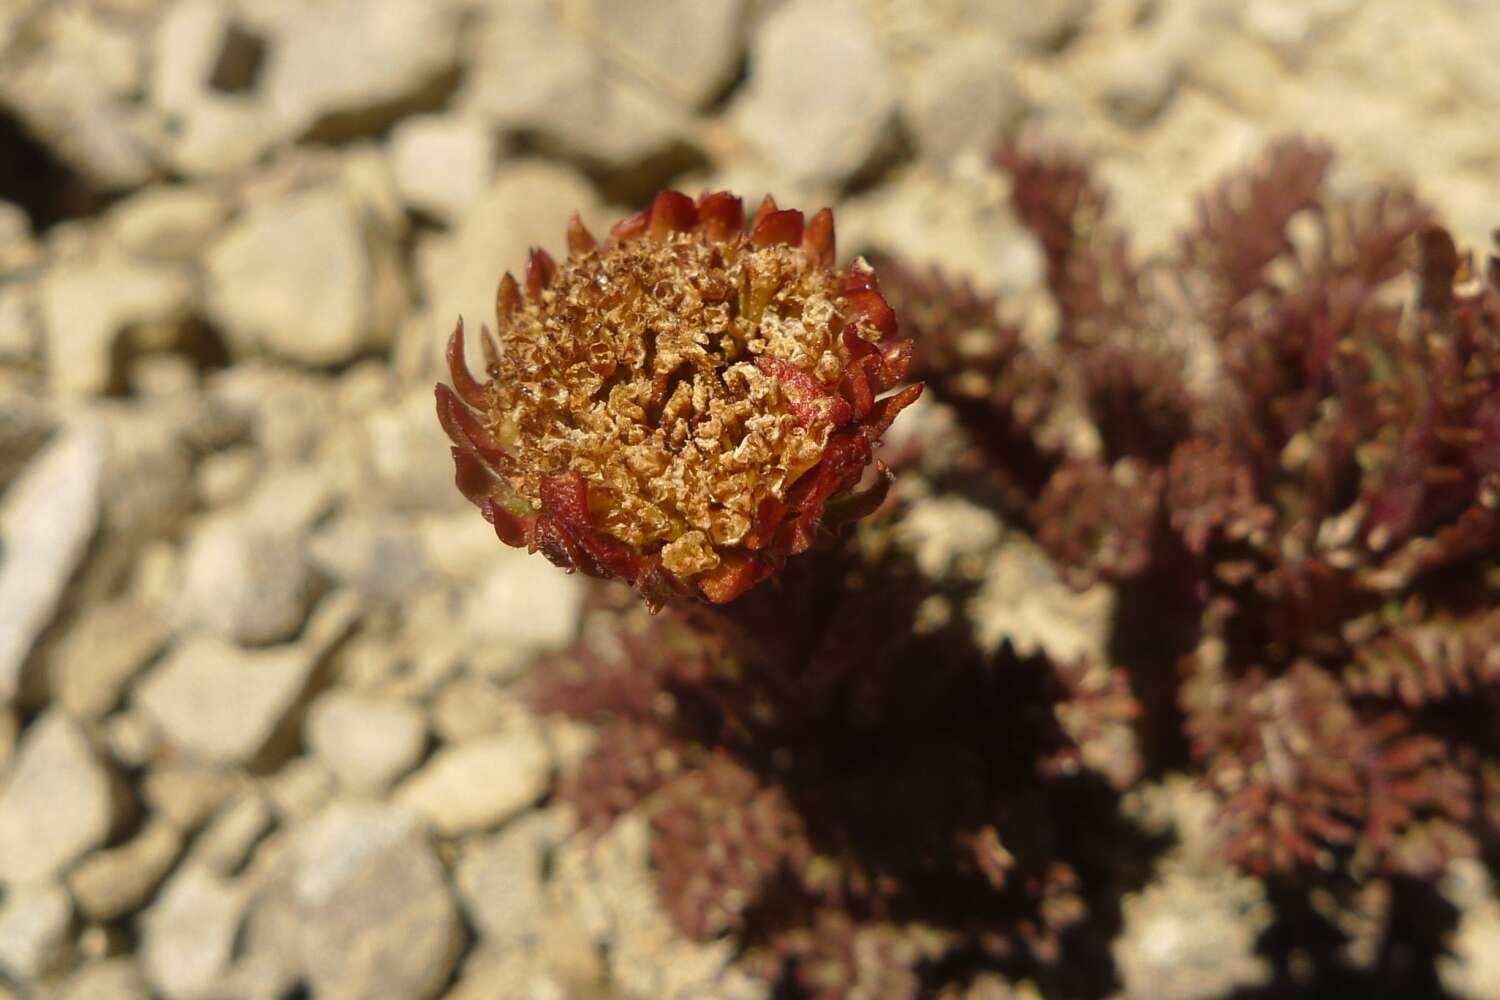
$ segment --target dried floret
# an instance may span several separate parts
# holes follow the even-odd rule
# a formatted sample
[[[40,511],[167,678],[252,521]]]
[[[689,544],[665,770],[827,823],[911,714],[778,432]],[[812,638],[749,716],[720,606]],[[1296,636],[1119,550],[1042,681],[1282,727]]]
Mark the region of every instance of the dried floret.
[[[499,337],[484,336],[487,381],[477,381],[465,366],[462,322],[452,336],[448,356],[453,385],[437,388],[438,415],[453,444],[458,486],[492,523],[503,542],[541,552],[557,565],[630,582],[656,608],[676,593],[727,603],[811,546],[832,502],[852,493],[872,461],[874,444],[898,413],[921,393],[916,385],[882,397],[905,376],[911,353],[869,267],[858,259],[846,271],[834,269],[833,215],[826,209],[809,220],[767,198],[746,230],[740,199],[722,192],[693,199],[666,191],[598,242],[575,217],[568,233],[569,257],[561,263],[534,249],[522,284],[506,274],[497,294]],[[873,489],[877,498],[889,482],[884,469]]]

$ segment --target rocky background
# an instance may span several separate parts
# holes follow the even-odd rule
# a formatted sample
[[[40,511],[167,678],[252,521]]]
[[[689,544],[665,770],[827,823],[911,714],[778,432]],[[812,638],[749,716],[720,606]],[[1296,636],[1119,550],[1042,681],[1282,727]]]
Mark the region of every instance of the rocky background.
[[[723,187],[809,209],[834,203],[844,251],[886,248],[940,263],[1019,303],[1038,285],[1041,261],[986,160],[998,140],[1031,136],[1095,156],[1124,219],[1150,251],[1188,219],[1201,186],[1292,130],[1333,142],[1345,183],[1412,182],[1470,245],[1500,221],[1500,6],[1486,0],[633,0],[8,0],[0,5],[0,997],[756,997],[758,988],[725,969],[728,951],[681,940],[662,914],[645,861],[645,823],[626,821],[589,846],[548,792],[588,746],[588,730],[529,714],[515,691],[538,656],[566,645],[581,627],[583,584],[500,544],[458,494],[431,402],[441,346],[457,315],[489,319],[496,279],[535,243],[559,250],[563,222],[574,207],[597,232],[662,186]],[[1139,822],[1178,833],[1155,882],[1127,902],[1114,954],[1125,997],[1211,998],[1258,981],[1254,941],[1269,919],[1263,885],[1219,867],[1202,843],[1202,802],[1171,782],[1134,796]],[[1102,606],[1048,598],[981,510],[935,501],[919,505],[902,534],[928,564],[987,560],[987,599],[970,609],[984,641],[1077,643]],[[1455,996],[1500,997],[1500,907],[1477,865],[1447,887],[1463,916],[1442,973]]]

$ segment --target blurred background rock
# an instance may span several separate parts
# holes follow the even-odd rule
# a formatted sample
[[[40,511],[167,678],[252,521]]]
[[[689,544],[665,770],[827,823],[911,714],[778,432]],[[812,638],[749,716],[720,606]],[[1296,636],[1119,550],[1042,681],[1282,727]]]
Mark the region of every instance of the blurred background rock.
[[[671,932],[646,873],[644,825],[627,822],[590,848],[547,794],[589,741],[587,731],[527,714],[514,689],[537,656],[570,642],[583,610],[579,582],[501,545],[457,493],[430,399],[441,347],[456,317],[489,319],[497,277],[536,243],[556,250],[573,208],[597,231],[665,185],[836,207],[844,252],[890,247],[946,265],[989,290],[1023,298],[1040,278],[1040,258],[986,161],[997,141],[1023,136],[1093,155],[1124,219],[1149,253],[1191,217],[1195,192],[1281,134],[1304,131],[1336,146],[1345,183],[1413,182],[1470,245],[1500,221],[1500,6],[1484,0],[492,0],[6,0],[0,7],[0,995],[82,998],[323,997],[749,997],[758,989],[726,969],[728,946],[690,944]],[[1115,956],[1127,997],[1212,997],[1256,978],[1251,942],[1265,923],[1262,889],[1184,850],[1127,909]],[[1494,898],[1479,872],[1451,892],[1465,915],[1444,978],[1458,996],[1500,997]]]

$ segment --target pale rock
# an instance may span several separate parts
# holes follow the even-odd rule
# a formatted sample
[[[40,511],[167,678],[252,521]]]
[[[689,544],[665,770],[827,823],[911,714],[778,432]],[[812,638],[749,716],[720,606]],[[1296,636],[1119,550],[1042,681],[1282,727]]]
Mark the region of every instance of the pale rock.
[[[318,593],[318,582],[303,542],[296,534],[265,530],[239,511],[218,513],[200,522],[191,534],[184,555],[182,588],[173,618],[179,629],[201,629],[241,643],[258,645],[292,638],[300,630]]]
[[[766,159],[800,181],[834,184],[846,180],[866,165],[889,135],[896,109],[896,96],[889,71],[871,24],[851,1],[793,0],[776,8],[760,25],[752,42],[751,73],[745,91],[730,116]]]
[[[475,28],[469,76],[460,95],[460,107],[507,130],[531,132],[566,152],[611,167],[629,167],[684,141],[692,129],[684,112],[665,97],[639,84],[609,65],[604,55],[571,24],[564,23],[555,5],[528,0],[498,7]]]
[[[1041,283],[1046,263],[1035,238],[1018,225],[1010,203],[1010,185],[976,149],[959,153],[943,168],[923,162],[897,172],[886,183],[846,201],[838,211],[838,233],[840,246],[871,247],[893,252],[914,266],[936,265],[949,273],[962,275],[982,291],[999,294],[1004,302]],[[895,422],[892,432],[899,433],[906,420]]]
[[[494,549],[492,569],[467,598],[464,613],[465,630],[472,644],[504,643],[527,657],[565,647],[576,635],[584,597],[584,586],[578,577],[558,572],[549,562],[522,551],[503,546],[497,543]]]
[[[297,644],[252,651],[243,650],[222,639],[210,636],[193,636],[181,643],[135,687],[134,701],[160,725],[168,741],[181,752],[206,763],[242,765],[252,762],[266,748],[290,711],[303,694],[318,659],[318,652]]]
[[[388,635],[375,631],[367,631],[354,636],[339,649],[334,670],[342,687],[350,692],[365,695],[375,694],[388,695],[392,686],[399,686],[401,676],[407,665],[404,649]]]
[[[458,67],[458,11],[433,3],[410,3],[405,0],[333,0],[308,9],[288,26],[269,53],[263,73],[263,94],[276,117],[297,133],[321,127],[340,135],[377,128],[391,118],[391,109],[430,99]]]
[[[199,412],[185,393],[174,399],[156,398],[146,405],[111,407],[107,412],[110,447],[101,482],[101,533],[109,546],[101,550],[102,557],[127,558],[150,538],[176,531],[191,506],[191,438]],[[146,382],[165,373],[164,366],[148,362],[135,370]],[[145,388],[138,383],[137,393]]]
[[[340,517],[317,531],[308,541],[307,550],[314,564],[326,575],[377,603],[394,606],[427,583],[430,577],[421,540],[409,525],[385,515],[364,514]]]
[[[595,749],[599,739],[599,728],[593,725],[557,714],[543,716],[540,722],[555,763],[559,777],[566,779],[576,775],[578,770]]]
[[[80,719],[100,719],[118,704],[128,683],[166,644],[169,630],[162,618],[132,598],[123,598],[88,608],[57,645],[51,654],[52,687],[55,697],[69,713]]]
[[[420,389],[408,390],[390,403],[375,410],[362,423],[371,461],[366,473],[388,501],[402,509],[431,510],[452,510],[461,506],[471,514],[473,509],[452,484],[453,464],[447,438],[436,421],[428,418],[433,405],[431,390],[424,384]],[[435,351],[433,344],[404,340],[402,347],[414,346],[419,354],[430,355]],[[426,559],[433,562],[434,556],[429,545]]]
[[[392,252],[383,227],[368,225],[360,201],[334,187],[321,187],[253,205],[207,251],[208,307],[236,351],[262,350],[303,365],[320,366],[343,363],[378,345],[388,335],[395,318],[376,310],[378,273]]]
[[[152,41],[153,67],[149,96],[166,123],[159,144],[165,157],[178,172],[191,176],[226,174],[251,165],[273,144],[287,137],[291,129],[278,122],[254,93],[225,93],[212,85],[222,59],[231,55],[241,27],[228,4],[214,0],[178,0],[159,20]]]
[[[497,996],[525,997],[529,1000],[566,1000],[579,994],[569,989],[569,982],[559,975],[547,960],[548,956],[514,948],[489,949],[482,946],[471,951],[464,960],[455,984],[444,996],[444,1000],[492,1000]],[[591,979],[587,975],[578,977],[577,983],[586,989]]]
[[[98,424],[79,422],[58,435],[29,464],[0,500],[0,606],[6,610],[0,618],[0,704],[8,704],[22,691],[22,671],[35,643],[53,618],[61,598],[97,527],[100,504],[99,486],[108,448],[107,439]]]
[[[132,97],[141,87],[142,61],[137,40],[127,26],[83,8],[65,7],[56,10],[49,22],[52,46],[65,57],[85,55],[92,70],[105,92],[115,99]]]
[[[527,949],[541,938],[546,917],[546,901],[543,882],[546,854],[559,840],[559,826],[555,813],[536,812],[523,817],[496,834],[466,843],[457,865],[455,879],[462,905],[486,945],[506,949]]]
[[[293,848],[290,891],[303,930],[300,936],[302,965],[317,996],[330,999],[397,996],[420,1000],[437,995],[449,978],[463,944],[461,921],[438,859],[420,824],[407,812],[376,803],[335,802],[302,829]]]
[[[151,1000],[150,993],[140,969],[133,958],[123,956],[100,960],[84,966],[68,978],[58,991],[56,1000]]]
[[[136,707],[131,706],[110,715],[103,720],[101,738],[111,757],[127,770],[133,770],[145,767],[155,759],[163,748],[163,737],[160,727],[154,719]]]
[[[255,449],[249,446],[236,446],[204,456],[195,469],[195,490],[204,507],[212,509],[229,506],[245,498],[252,488],[260,468],[260,461]]]
[[[432,705],[433,728],[441,741],[452,745],[494,732],[510,724],[527,721],[524,709],[515,695],[506,691],[488,678],[464,671],[442,687]]]
[[[105,33],[94,33],[69,44],[54,38],[49,45],[32,42],[25,51],[13,45],[0,65],[0,86],[14,115],[59,158],[83,176],[90,185],[107,190],[127,190],[148,181],[153,168],[145,117],[128,97],[114,92],[121,82],[120,55],[132,59],[134,45]],[[41,25],[44,37],[52,26],[44,18]],[[126,65],[124,75],[133,71]]]
[[[747,0],[723,0],[714,4],[688,0],[588,0],[580,14],[590,21],[592,35],[602,41],[615,61],[681,103],[693,107],[703,107],[719,95],[743,56]]]
[[[1445,953],[1436,960],[1442,987],[1461,1000],[1485,1000],[1500,994],[1500,953],[1495,947],[1496,940],[1500,940],[1500,899],[1496,898],[1492,881],[1479,860],[1462,859],[1453,863],[1442,881],[1443,894],[1460,912],[1457,927],[1447,936]]]
[[[258,791],[247,791],[221,809],[194,841],[189,860],[223,876],[232,876],[244,867],[253,849],[274,827],[276,820],[271,803],[266,796]]]
[[[163,152],[173,168],[184,176],[198,178],[233,175],[253,166],[268,150],[284,139],[284,129],[257,103],[235,95],[200,102],[171,135]]]
[[[113,362],[118,341],[134,328],[176,329],[187,317],[193,294],[188,274],[174,265],[139,262],[106,255],[91,259],[56,264],[43,275],[40,286],[41,312],[49,384],[53,392],[66,397],[104,393],[114,379]],[[147,333],[148,338],[157,339],[162,335]]]
[[[155,901],[139,919],[140,939],[139,954],[147,978],[154,990],[171,1000],[192,1000],[210,995],[231,963],[246,904],[246,890],[199,866],[182,866],[171,877]]]
[[[170,823],[161,819],[148,822],[144,828],[125,844],[89,855],[68,875],[67,884],[82,914],[89,919],[105,923],[116,920],[140,908],[149,898],[174,865],[182,849],[182,834]]]
[[[1217,98],[1184,87],[1146,128],[1126,155],[1121,153],[1101,161],[1097,176],[1110,192],[1118,225],[1131,235],[1131,245],[1142,257],[1172,249],[1179,233],[1195,221],[1197,208],[1196,192],[1205,191],[1231,171],[1239,170],[1261,153],[1268,138],[1262,125],[1235,114],[1227,114]]]
[[[1127,127],[1138,128],[1149,123],[1159,115],[1171,99],[1179,83],[1183,69],[1182,62],[1172,48],[1155,38],[1129,38],[1111,46],[1097,58],[1090,72],[1101,103],[1109,109],[1115,119]]]
[[[993,37],[976,34],[935,49],[912,73],[911,84],[900,94],[905,119],[920,151],[931,159],[944,162],[965,151],[976,150],[989,154],[1024,111],[1024,99],[1015,78],[1013,51]]]
[[[196,832],[234,791],[236,779],[226,772],[211,767],[189,762],[172,762],[148,771],[142,782],[142,792],[151,809],[184,834]]]
[[[548,748],[535,724],[517,725],[499,733],[440,749],[417,771],[398,785],[391,800],[420,814],[442,835],[449,836],[497,827],[540,799],[549,785],[552,767]]]
[[[1284,57],[1295,59],[1300,56],[1311,41],[1334,31],[1339,22],[1345,21],[1360,9],[1359,0],[1252,0],[1241,8],[1239,15],[1242,27],[1250,36],[1277,51]]]
[[[147,188],[111,209],[108,223],[114,242],[128,253],[145,258],[184,259],[193,257],[206,245],[213,232],[228,217],[228,205],[222,195],[205,187],[178,185]]]
[[[1124,986],[1122,997],[1135,1000],[1210,1000],[1264,984],[1271,971],[1266,959],[1256,954],[1256,942],[1273,918],[1262,884],[1221,864],[1198,864],[1169,855],[1162,863],[1156,879],[1141,891],[1127,896],[1122,903],[1123,928],[1110,947]]]
[[[1029,656],[1041,652],[1058,662],[1070,662],[1083,658],[1103,659],[1115,603],[1109,588],[1099,584],[1079,593],[1063,581],[1048,557],[1028,541],[1009,536],[990,560],[981,589],[967,605],[976,638],[984,649],[993,651],[1007,642],[1018,655]]]
[[[1000,541],[1001,525],[993,512],[953,494],[915,501],[895,529],[897,539],[911,551],[918,568],[929,577],[939,580],[955,569],[963,575],[975,575],[976,563]]]
[[[169,114],[187,115],[210,94],[210,82],[222,45],[231,25],[231,12],[228,4],[214,0],[176,0],[157,23],[151,44],[152,66],[148,95],[156,107]]]
[[[416,765],[426,745],[426,723],[421,709],[408,701],[365,695],[334,689],[319,696],[310,707],[306,721],[306,739],[309,746],[333,771],[342,786],[353,791],[379,793]]]
[[[330,484],[316,467],[307,467],[263,477],[253,493],[239,506],[214,513],[198,523],[189,538],[184,557],[182,587],[173,614],[179,628],[201,628],[243,643],[259,644],[288,638],[299,632],[322,585],[307,552],[304,535],[334,502]]]
[[[970,32],[988,31],[1026,48],[1034,50],[1049,50],[1059,46],[1082,28],[1090,12],[1099,4],[1099,0],[1050,0],[1044,4],[1031,0],[960,0],[957,25]]]
[[[321,759],[311,756],[299,756],[281,767],[266,783],[265,787],[279,817],[286,823],[307,818],[321,809],[333,799],[337,791],[337,780],[332,770]]]
[[[198,374],[193,360],[183,355],[155,352],[133,359],[129,374],[129,387],[131,392],[146,402],[158,405],[170,412],[174,423],[182,422],[184,414],[194,409],[193,396],[198,388]]]
[[[45,712],[25,730],[0,794],[0,882],[18,882],[52,878],[90,850],[105,843],[116,821],[119,807],[113,778],[79,726],[58,709]]]
[[[41,249],[32,231],[30,220],[25,210],[15,203],[0,198],[0,274],[23,271],[36,265],[41,260]]]
[[[470,206],[487,188],[496,168],[496,141],[484,123],[472,118],[444,115],[427,115],[407,118],[395,127],[390,138],[390,156],[395,184],[403,200],[414,208],[450,223],[460,220]]]
[[[66,890],[53,882],[14,884],[5,889],[0,904],[0,968],[22,983],[33,982],[60,967],[65,960],[69,941],[68,931],[72,918],[72,903]]]
[[[684,938],[668,916],[659,895],[655,873],[651,869],[649,819],[640,811],[621,816],[603,837],[575,836],[558,849],[546,890],[556,915],[549,923],[547,947],[555,967],[576,967],[577,958],[564,965],[564,956],[581,950],[565,946],[571,940],[583,945],[580,958],[594,952],[607,956],[609,981],[621,996],[637,1000],[664,998],[685,1000],[711,995],[729,1000],[765,1000],[770,988],[731,968],[735,948],[729,939],[700,943]],[[569,977],[578,989],[585,984]]]
[[[4,773],[14,753],[20,729],[18,720],[14,711],[9,708],[0,709],[0,773]]]
[[[11,281],[0,279],[0,362],[17,362],[30,361],[40,354],[42,335],[38,290],[34,282]],[[4,268],[5,238],[0,234],[0,271]]]
[[[416,517],[414,526],[422,542],[426,559],[436,573],[446,580],[467,585],[484,576],[489,569],[493,551],[490,543],[497,540],[492,526],[481,517],[475,521],[476,510],[465,500],[461,506],[445,513],[429,513]]]
[[[59,427],[56,416],[40,402],[20,393],[0,394],[0,501],[3,501],[3,493],[17,477],[54,437]],[[0,551],[0,563],[4,552]]]

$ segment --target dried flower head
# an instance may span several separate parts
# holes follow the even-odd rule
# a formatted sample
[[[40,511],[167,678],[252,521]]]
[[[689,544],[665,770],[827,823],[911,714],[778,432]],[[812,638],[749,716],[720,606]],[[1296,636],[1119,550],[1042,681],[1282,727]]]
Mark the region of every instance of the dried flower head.
[[[721,191],[693,200],[678,192],[662,192],[650,207],[622,221],[600,243],[574,217],[567,233],[569,256],[562,264],[533,249],[522,286],[507,272],[497,294],[499,336],[483,335],[488,381],[477,381],[465,365],[462,321],[451,338],[447,357],[454,386],[437,385],[437,415],[453,444],[457,486],[490,519],[503,542],[542,553],[562,568],[627,580],[656,608],[676,593],[727,603],[775,571],[788,556],[809,549],[820,526],[866,514],[878,504],[890,480],[882,465],[878,483],[856,494],[880,433],[921,393],[919,384],[879,398],[905,376],[911,345],[896,339],[896,320],[863,260],[835,270],[833,216],[826,208],[808,220],[766,198],[747,230],[740,198]]]

